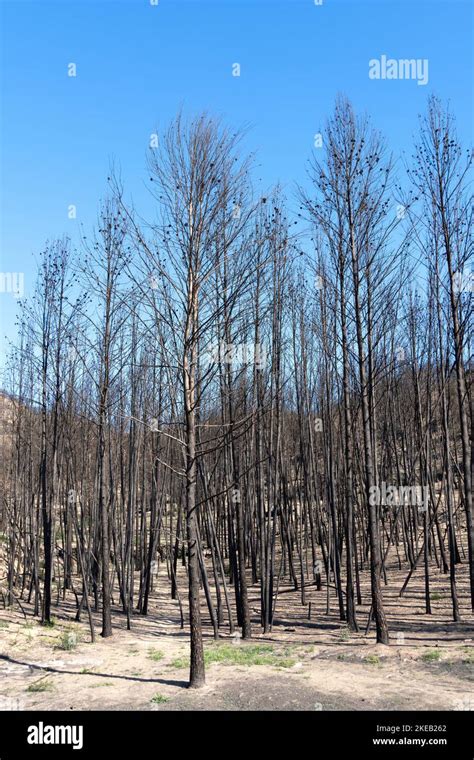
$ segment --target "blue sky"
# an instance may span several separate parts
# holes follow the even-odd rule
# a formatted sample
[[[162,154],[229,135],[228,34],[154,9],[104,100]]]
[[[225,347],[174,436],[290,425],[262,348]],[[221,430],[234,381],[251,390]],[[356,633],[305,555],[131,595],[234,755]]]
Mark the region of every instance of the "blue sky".
[[[397,0],[324,0],[320,7],[311,0],[162,0],[155,6],[148,0],[35,0],[0,0],[2,47],[1,76],[1,272],[25,272],[25,294],[30,292],[34,281],[35,259],[47,239],[69,234],[73,240],[78,237],[80,221],[88,228],[95,220],[98,202],[105,192],[108,165],[113,158],[121,167],[126,191],[144,205],[145,156],[150,133],[165,126],[181,105],[187,114],[205,109],[224,118],[231,126],[251,125],[244,147],[257,152],[256,179],[263,189],[280,180],[291,201],[294,183],[305,179],[305,164],[312,151],[314,134],[323,126],[338,92],[346,93],[359,111],[367,111],[386,137],[396,156],[410,149],[419,113],[424,111],[428,95],[433,92],[451,103],[463,141],[470,143],[473,112],[472,4],[461,0]],[[429,59],[429,85],[420,87],[416,81],[373,81],[368,78],[368,61],[381,56]],[[14,336],[15,299],[9,293],[0,293],[2,348],[5,335]],[[67,77],[67,65],[72,62],[77,65],[77,77]],[[68,220],[68,205],[77,207],[77,221]],[[241,64],[241,77],[232,77],[233,63]]]

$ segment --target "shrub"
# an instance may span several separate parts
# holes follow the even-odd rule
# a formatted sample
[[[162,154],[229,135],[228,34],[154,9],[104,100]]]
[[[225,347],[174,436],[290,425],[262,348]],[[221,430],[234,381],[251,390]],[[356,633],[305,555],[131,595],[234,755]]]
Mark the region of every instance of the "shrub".
[[[76,633],[71,631],[65,631],[62,636],[58,644],[58,648],[65,651],[70,651],[76,648],[78,642],[78,638]]]

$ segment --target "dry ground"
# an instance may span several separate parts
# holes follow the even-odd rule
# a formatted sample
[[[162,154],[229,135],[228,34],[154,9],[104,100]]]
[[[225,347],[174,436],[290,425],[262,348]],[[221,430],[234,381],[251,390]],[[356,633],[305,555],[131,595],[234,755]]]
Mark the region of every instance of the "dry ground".
[[[201,690],[188,690],[188,631],[180,629],[178,603],[169,599],[169,584],[162,566],[148,617],[135,616],[131,632],[126,629],[125,619],[117,607],[113,614],[114,636],[91,645],[86,616],[81,623],[74,623],[75,609],[73,595],[54,610],[55,626],[42,628],[25,605],[26,620],[17,607],[11,610],[0,609],[0,709],[55,710],[121,709],[132,710],[405,710],[474,710],[474,620],[469,613],[466,565],[458,568],[463,623],[451,622],[448,577],[437,574],[432,578],[433,615],[424,615],[422,571],[416,573],[402,599],[397,596],[405,575],[389,567],[390,584],[383,590],[393,643],[388,648],[374,643],[374,631],[364,634],[369,606],[368,581],[364,581],[364,604],[357,609],[362,632],[352,635],[338,619],[337,601],[331,591],[331,612],[326,615],[326,590],[317,592],[314,586],[307,587],[307,600],[312,602],[311,621],[298,593],[288,586],[280,589],[273,632],[264,636],[258,624],[258,589],[252,587],[250,595],[254,617],[254,641],[249,644],[230,637],[224,628],[219,643],[213,640],[206,611],[203,607],[207,657],[220,660],[207,665],[207,685]],[[228,659],[244,658],[248,653],[248,663],[229,664]],[[257,644],[262,649],[246,651]],[[180,584],[184,595],[184,578]]]

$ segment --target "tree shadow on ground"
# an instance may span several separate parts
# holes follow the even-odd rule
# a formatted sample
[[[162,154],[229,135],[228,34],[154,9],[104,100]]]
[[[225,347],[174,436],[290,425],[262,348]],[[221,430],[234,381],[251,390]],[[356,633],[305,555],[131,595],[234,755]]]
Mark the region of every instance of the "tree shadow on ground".
[[[118,674],[104,673],[93,671],[84,672],[71,670],[66,670],[48,666],[40,665],[15,659],[8,655],[0,654],[0,659],[10,663],[24,666],[35,670],[44,671],[57,674],[80,675],[99,677],[110,679],[115,679],[145,683],[155,683],[165,685],[174,686],[182,688],[188,688],[188,682],[162,678],[145,678],[137,676],[133,676]]]

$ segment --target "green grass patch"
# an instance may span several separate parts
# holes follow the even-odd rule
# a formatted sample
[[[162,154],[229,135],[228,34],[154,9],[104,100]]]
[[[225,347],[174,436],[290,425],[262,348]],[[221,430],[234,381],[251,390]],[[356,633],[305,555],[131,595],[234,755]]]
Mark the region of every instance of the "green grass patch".
[[[148,652],[148,658],[152,660],[157,662],[162,660],[164,658],[164,654],[162,651],[155,649],[150,649]]]
[[[440,650],[431,650],[424,653],[421,658],[422,661],[427,663],[440,661],[439,660],[441,659],[441,654]]]
[[[152,697],[150,701],[155,704],[161,704],[165,703],[169,701],[169,698],[157,693]]]
[[[431,601],[436,601],[440,600],[444,598],[443,594],[439,592],[434,592],[430,594],[430,597]]]
[[[205,648],[204,654],[205,664],[210,665],[216,663],[221,664],[243,666],[250,666],[265,665],[284,668],[290,668],[297,662],[294,658],[286,656],[288,649],[281,653],[275,652],[271,645],[263,644],[241,644],[237,645],[229,644],[216,644]],[[180,669],[189,668],[189,661],[188,657],[180,657],[175,659],[169,664],[175,668]]]
[[[204,655],[206,665],[216,663],[247,666],[266,665],[287,668],[291,667],[295,664],[296,660],[290,657],[278,654],[271,645],[243,645],[221,644],[206,649]]]
[[[364,658],[364,662],[368,664],[375,665],[379,665],[381,662],[379,656],[375,655],[368,655]]]
[[[51,680],[47,680],[43,678],[30,684],[26,689],[27,692],[32,693],[46,692],[54,690],[54,685]]]
[[[172,668],[181,669],[188,668],[189,666],[189,659],[186,657],[179,657],[181,658],[176,658],[172,660],[170,664]]]

